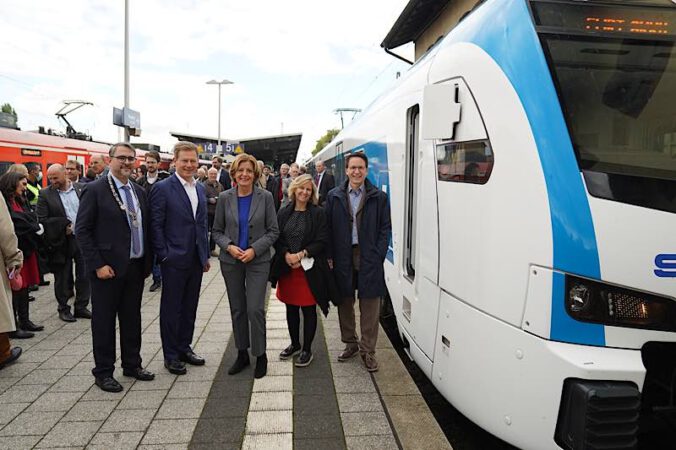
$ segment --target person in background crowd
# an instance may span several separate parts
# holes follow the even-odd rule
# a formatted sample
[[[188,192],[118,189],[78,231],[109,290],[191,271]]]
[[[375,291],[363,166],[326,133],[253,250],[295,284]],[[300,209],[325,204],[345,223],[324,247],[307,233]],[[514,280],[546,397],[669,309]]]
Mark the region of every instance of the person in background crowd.
[[[108,166],[108,162],[103,155],[92,155],[90,159],[89,167],[93,170],[95,179],[102,177],[106,177],[109,170]]]
[[[54,291],[58,306],[59,318],[66,322],[75,322],[77,318],[91,319],[91,314],[88,308],[90,297],[90,284],[87,276],[83,258],[73,233],[83,187],[80,183],[74,183],[67,178],[65,168],[60,164],[53,164],[48,168],[47,175],[50,182],[50,186],[41,190],[37,208],[38,219],[45,229],[45,236],[49,249],[48,260],[54,274]],[[67,301],[73,294],[73,286],[75,290],[74,316]],[[75,263],[75,278],[73,274],[73,263]]]
[[[28,175],[28,170],[24,164],[16,163],[11,165],[7,168],[7,172],[17,172],[23,174],[27,179]]]
[[[141,348],[141,304],[144,280],[150,273],[152,262],[152,254],[149,244],[149,221],[150,217],[145,190],[129,179],[135,160],[135,150],[129,143],[117,143],[110,147],[109,154],[111,160],[109,174],[94,181],[83,190],[75,225],[75,235],[84,259],[92,288],[92,319],[91,324],[94,360],[95,366],[92,372],[97,386],[105,392],[120,392],[124,387],[113,377],[116,357],[116,317],[119,322],[122,374],[143,381],[153,380],[155,375],[142,367]]]
[[[214,220],[217,200],[219,195],[224,189],[220,182],[217,180],[218,171],[213,167],[208,170],[208,178],[204,185],[207,199],[208,221],[208,229],[210,234],[209,245],[211,256],[218,256],[218,254],[215,250],[216,245],[212,235],[211,236]]]
[[[319,196],[319,204],[323,206],[326,200],[326,197],[329,191],[335,187],[335,181],[334,176],[326,171],[325,165],[322,160],[318,160],[315,165],[316,173],[314,179],[315,184],[318,188]]]
[[[274,202],[271,194],[255,186],[255,181],[259,175],[257,162],[253,156],[243,153],[238,155],[232,165],[231,174],[236,184],[235,188],[229,189],[219,195],[213,229],[213,238],[221,249],[219,257],[229,299],[235,343],[238,350],[237,359],[229,369],[228,374],[237,374],[249,365],[249,346],[256,360],[254,378],[262,378],[267,372],[265,311],[265,298],[271,258],[271,248],[278,237],[279,233]]]
[[[324,314],[328,314],[329,300],[338,301],[338,295],[325,256],[325,248],[328,244],[328,234],[325,215],[323,209],[317,205],[318,201],[317,191],[310,175],[301,175],[294,180],[289,187],[290,203],[278,212],[278,222],[280,235],[275,245],[275,255],[271,266],[270,281],[277,286],[277,298],[286,304],[286,315],[291,344],[280,353],[280,359],[285,360],[300,352],[295,365],[300,368],[309,365],[313,359],[311,347],[315,335],[317,323],[316,305],[319,304]],[[303,344],[301,348],[300,340],[300,313],[301,309],[303,313]],[[313,260],[311,268],[307,265]],[[307,264],[303,268],[302,260]]]
[[[307,173],[307,170],[305,166],[304,165],[300,165],[302,166],[299,166],[299,175],[303,175]]]
[[[22,271],[23,261],[23,253],[19,250],[17,237],[5,202],[1,200],[0,205],[0,370],[14,362],[21,356],[22,351],[21,347],[12,347],[8,334],[16,330],[14,311],[12,306],[9,274],[13,278]]]
[[[359,353],[367,370],[373,372],[378,370],[378,365],[375,355],[379,324],[379,316],[381,300],[386,291],[383,264],[387,253],[391,227],[390,213],[387,194],[371,184],[366,177],[368,173],[368,159],[364,153],[357,152],[346,155],[346,181],[329,192],[326,203],[326,211],[330,242],[329,252],[337,286],[343,299],[338,308],[341,340],[347,345],[338,357],[338,361],[345,361]],[[358,342],[354,309],[354,295],[356,289],[358,293],[360,312],[361,340]]]
[[[28,202],[33,208],[37,203],[40,189],[42,188],[41,184],[42,178],[42,174],[40,164],[35,162],[27,162],[25,166],[28,170],[27,181],[28,182],[27,187],[26,194]]]
[[[217,180],[220,182],[224,190],[230,189],[232,187],[232,183],[229,171],[229,167],[226,163],[226,167],[223,167],[223,158],[219,156],[214,156],[212,159],[212,167],[216,169],[218,172]]]
[[[171,175],[167,172],[159,169],[159,165],[161,160],[160,155],[157,151],[148,151],[145,156],[145,165],[147,169],[147,173],[136,182],[145,189],[148,196],[150,196],[150,192],[157,182],[166,179]],[[156,255],[153,257],[152,275],[153,281],[149,289],[150,292],[154,292],[162,287],[162,278],[160,265]]]
[[[267,190],[272,194],[275,206],[275,210],[277,211],[280,209],[283,198],[283,181],[287,178],[289,170],[289,164],[283,163],[280,167],[280,172],[278,176],[274,177],[268,182],[267,186]]]
[[[285,206],[289,203],[288,192],[288,188],[293,180],[299,176],[299,165],[294,162],[289,167],[289,176],[282,180],[282,194],[281,207]]]
[[[185,363],[193,365],[204,365],[206,360],[194,353],[191,347],[203,273],[210,269],[208,245],[208,221],[205,188],[193,178],[199,163],[197,146],[191,142],[179,141],[173,149],[176,174],[157,184],[151,191],[151,235],[154,251],[160,261],[164,286],[162,291],[160,311],[160,328],[165,367],[171,374],[182,375],[187,373]]]
[[[141,178],[146,176],[148,171],[147,166],[143,164],[138,167],[139,178],[137,180]]]
[[[92,167],[88,165],[85,176],[81,177],[80,179],[80,183],[86,184],[91,182],[95,180],[96,178],[96,173]]]
[[[197,170],[196,175],[196,179],[199,183],[204,184],[208,177],[207,174],[207,170],[203,167],[199,167]]]
[[[259,168],[259,172],[260,176],[258,178],[256,182],[256,185],[260,188],[266,190],[267,180],[267,179],[264,174],[264,169],[265,165],[263,161],[257,159],[257,163]]]
[[[73,160],[66,160],[65,167],[66,175],[71,182],[75,183],[79,183],[82,176],[82,166],[79,161]]]
[[[30,208],[24,201],[24,193],[27,188],[27,178],[17,172],[9,172],[0,177],[0,190],[7,205],[18,241],[18,246],[24,256],[24,264],[20,272],[22,284],[18,290],[13,290],[12,295],[13,308],[16,315],[16,330],[9,336],[13,338],[20,339],[33,337],[35,331],[42,331],[44,327],[33,323],[30,319],[29,308],[29,286],[38,284],[39,276],[37,252],[39,236],[43,234],[43,227],[39,225],[37,218]]]

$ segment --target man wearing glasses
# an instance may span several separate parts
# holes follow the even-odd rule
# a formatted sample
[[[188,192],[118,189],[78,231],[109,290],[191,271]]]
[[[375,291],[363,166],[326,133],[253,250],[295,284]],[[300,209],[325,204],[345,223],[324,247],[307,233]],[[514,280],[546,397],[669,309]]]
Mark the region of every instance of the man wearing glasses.
[[[116,354],[115,325],[117,316],[120,326],[121,363],[124,375],[144,381],[154,380],[154,374],[144,369],[141,364],[141,315],[140,310],[144,279],[150,274],[152,263],[152,253],[149,246],[148,225],[150,218],[146,194],[143,188],[129,180],[135,161],[135,149],[128,143],[113,144],[109,152],[111,159],[108,174],[89,184],[82,194],[75,229],[75,235],[86,263],[91,281],[92,295],[92,330],[95,367],[92,371],[97,386],[107,392],[120,392],[123,388],[113,376]]]

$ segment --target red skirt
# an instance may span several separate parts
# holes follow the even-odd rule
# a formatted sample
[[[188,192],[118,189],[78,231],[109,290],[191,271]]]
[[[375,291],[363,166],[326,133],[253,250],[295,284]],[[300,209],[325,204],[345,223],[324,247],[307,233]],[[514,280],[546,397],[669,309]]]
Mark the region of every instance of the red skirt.
[[[297,306],[312,306],[316,304],[315,299],[310,289],[303,269],[299,267],[296,269],[292,269],[278,280],[276,295],[279,300],[286,304]]]
[[[22,290],[30,286],[39,284],[40,278],[38,266],[37,252],[33,251],[29,257],[24,260],[23,266],[20,272],[23,281]]]

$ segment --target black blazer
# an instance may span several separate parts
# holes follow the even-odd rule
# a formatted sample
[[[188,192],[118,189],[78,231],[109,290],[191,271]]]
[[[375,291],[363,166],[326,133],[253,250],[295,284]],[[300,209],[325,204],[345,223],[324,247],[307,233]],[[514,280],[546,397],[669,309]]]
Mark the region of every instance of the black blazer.
[[[232,186],[231,179],[230,175],[226,169],[222,168],[219,179],[219,181],[223,187],[223,190],[227,190],[231,188]]]
[[[44,238],[47,249],[47,253],[50,264],[54,265],[63,264],[66,260],[65,256],[68,244],[66,237],[65,230],[70,221],[67,217],[64,207],[57,189],[52,184],[50,186],[41,190],[39,196],[36,210],[38,219],[45,229],[45,233]],[[72,184],[79,199],[82,195],[84,185],[77,183]]]
[[[266,185],[266,189],[272,194],[274,202],[275,207],[275,211],[279,211],[281,203],[281,199],[279,197],[279,193],[281,189],[280,176],[269,177]]]
[[[300,248],[308,251],[308,256],[314,258],[314,266],[305,273],[308,284],[318,305],[324,314],[328,315],[329,300],[337,306],[341,301],[334,278],[326,259],[326,249],[329,237],[325,214],[323,208],[309,204],[308,209],[310,213],[309,220]],[[294,209],[294,203],[289,203],[278,212],[278,223],[280,232],[279,237],[275,245],[275,255],[272,262],[269,278],[274,287],[278,280],[290,271],[290,267],[286,264],[285,255],[288,250],[288,245],[285,239],[283,230]]]
[[[131,242],[131,233],[126,213],[120,209],[110,190],[107,177],[102,177],[88,184],[81,197],[75,228],[76,239],[83,255],[88,273],[95,278],[95,270],[109,264],[115,272],[116,276],[124,276],[128,267]],[[144,275],[148,276],[151,270],[153,257],[151,249],[149,231],[150,214],[145,190],[135,183],[130,183],[139,201],[142,217],[144,252]]]
[[[332,174],[325,170],[324,174],[318,187],[319,200],[319,204],[323,205],[326,200],[327,195],[329,191],[335,187],[335,179]]]

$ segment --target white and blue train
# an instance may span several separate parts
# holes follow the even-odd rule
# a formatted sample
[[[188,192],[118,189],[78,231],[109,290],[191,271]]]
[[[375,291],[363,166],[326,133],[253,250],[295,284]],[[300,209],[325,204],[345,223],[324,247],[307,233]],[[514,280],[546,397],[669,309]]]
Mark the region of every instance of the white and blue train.
[[[389,194],[393,221],[391,247],[385,264],[387,285],[399,329],[411,355],[440,392],[463,414],[491,433],[520,448],[633,448],[655,429],[676,430],[676,32],[676,5],[670,0],[577,1],[553,0],[488,0],[481,3],[315,158],[324,160],[339,180],[345,179],[344,153],[364,150],[370,159],[369,179]]]

